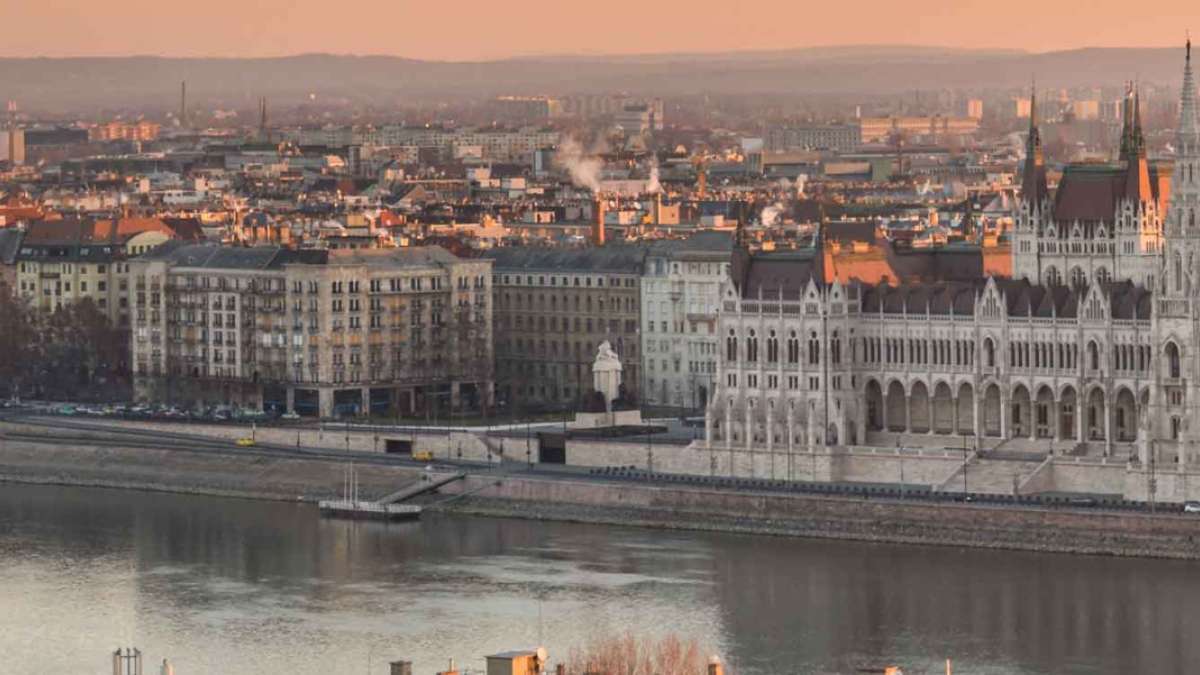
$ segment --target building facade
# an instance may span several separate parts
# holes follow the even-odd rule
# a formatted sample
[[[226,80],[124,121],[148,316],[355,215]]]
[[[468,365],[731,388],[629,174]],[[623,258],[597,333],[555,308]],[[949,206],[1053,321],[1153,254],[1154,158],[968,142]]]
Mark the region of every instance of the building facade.
[[[702,410],[713,390],[719,356],[719,337],[717,333],[717,318],[722,279],[727,278],[732,241],[729,233],[714,232],[699,232],[684,240],[666,240],[656,243],[648,250],[641,285],[641,326],[645,401],[652,405]]]
[[[197,230],[177,229],[164,221],[152,218],[124,218],[101,220],[68,218],[33,222],[28,226],[15,258],[17,292],[39,310],[54,311],[65,305],[89,299],[118,327],[128,327],[130,322],[131,294],[128,277],[130,258],[172,239],[195,239],[201,235]]]
[[[946,444],[983,449],[997,446],[1046,455],[1066,454],[1127,463],[1129,472],[1148,472],[1151,495],[1155,465],[1185,475],[1200,465],[1200,426],[1189,422],[1200,414],[1200,303],[1196,303],[1200,260],[1200,230],[1193,217],[1200,208],[1200,158],[1189,44],[1174,169],[1160,255],[1135,258],[1133,265],[1109,267],[1110,275],[1090,274],[1076,284],[1048,283],[1044,275],[1027,278],[915,283],[902,286],[826,283],[819,267],[752,256],[736,243],[729,278],[723,285],[718,327],[722,342],[716,392],[707,409],[705,446],[715,450],[780,449],[790,451],[840,445]],[[1136,123],[1126,128],[1128,146],[1121,154],[1135,166],[1110,170],[1101,196],[1120,197],[1103,203],[1088,237],[1098,237],[1105,218],[1151,242],[1160,217]],[[1045,210],[1067,198],[1047,190],[1034,124],[1025,182],[1023,217],[1043,224]],[[1103,233],[1119,251],[1122,242],[1107,229]]]
[[[576,409],[592,390],[592,366],[601,342],[608,341],[622,361],[624,390],[632,397],[638,397],[642,382],[640,363],[640,284],[645,253],[642,247],[611,245],[602,247],[572,248],[511,247],[492,250],[496,318],[495,335],[497,390],[500,401],[518,408]]]
[[[1132,92],[1127,96],[1119,157],[1115,163],[1067,165],[1055,192],[1049,190],[1037,116],[1036,96],[1031,97],[1031,113],[1021,191],[1014,214],[1013,245],[1013,276],[1051,285],[1066,284],[1077,286],[1127,278],[1153,288],[1161,265],[1163,241],[1163,218],[1166,210],[1171,174],[1169,167],[1148,162],[1138,109],[1138,97]]]
[[[136,296],[132,350],[136,396],[141,400],[198,405],[226,404],[328,417],[350,414],[428,415],[492,405],[491,261],[458,258],[438,247],[356,250],[293,250],[276,247],[237,248],[195,245],[163,247],[132,261],[130,275]]]

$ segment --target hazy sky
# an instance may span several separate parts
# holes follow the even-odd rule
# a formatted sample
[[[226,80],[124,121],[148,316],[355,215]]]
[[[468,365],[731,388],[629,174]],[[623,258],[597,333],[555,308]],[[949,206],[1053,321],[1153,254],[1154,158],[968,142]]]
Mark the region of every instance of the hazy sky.
[[[930,0],[917,2],[810,0],[477,0],[450,2],[395,0],[127,0],[99,3],[76,0],[0,0],[6,26],[0,56],[35,56],[156,54],[174,56],[271,56],[311,52],[386,54],[428,59],[467,60],[545,53],[640,53],[682,51],[716,51],[871,43],[1018,48],[1039,51],[1088,46],[1172,46],[1180,44],[1189,25],[1200,32],[1200,5],[1182,0]]]

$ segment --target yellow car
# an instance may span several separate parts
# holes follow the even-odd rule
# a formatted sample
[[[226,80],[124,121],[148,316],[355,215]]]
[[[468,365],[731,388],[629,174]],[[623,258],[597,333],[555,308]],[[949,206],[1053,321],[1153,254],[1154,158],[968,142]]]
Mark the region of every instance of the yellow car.
[[[236,440],[236,445],[243,447],[251,447],[256,445],[255,440],[251,438],[245,437],[247,438],[240,438]]]
[[[412,456],[414,460],[419,461],[432,461],[433,457],[433,452],[426,450],[413,452]]]

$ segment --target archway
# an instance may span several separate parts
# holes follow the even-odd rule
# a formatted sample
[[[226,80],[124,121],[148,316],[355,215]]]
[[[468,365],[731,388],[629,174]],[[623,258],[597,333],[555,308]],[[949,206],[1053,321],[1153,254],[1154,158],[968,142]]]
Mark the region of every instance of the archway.
[[[1115,440],[1122,442],[1134,442],[1137,438],[1137,408],[1133,393],[1127,387],[1121,387],[1118,391],[1114,401],[1113,411],[1114,417],[1114,430]]]
[[[995,384],[991,384],[985,391],[983,411],[984,432],[986,436],[1001,437],[1001,398],[999,386]]]
[[[887,426],[890,431],[907,431],[907,415],[908,407],[903,386],[897,381],[893,380],[888,386],[887,395],[887,410],[886,414]]]
[[[1181,377],[1180,356],[1180,351],[1177,345],[1173,342],[1168,342],[1164,350],[1166,371],[1163,376],[1172,379],[1177,379]]]
[[[878,381],[872,379],[867,381],[865,396],[867,417],[866,422],[868,430],[875,431],[879,431],[883,430],[883,423],[884,405],[882,389]]]
[[[1035,433],[1038,438],[1053,438],[1055,428],[1055,409],[1053,391],[1047,386],[1043,385],[1038,390],[1035,403],[1034,416]]]
[[[958,426],[957,433],[962,434],[974,434],[974,419],[975,397],[973,386],[969,383],[963,383],[959,388],[956,402]]]
[[[1105,440],[1105,424],[1106,402],[1103,390],[1095,386],[1088,395],[1085,425],[1086,429],[1085,435],[1088,440]]]
[[[911,412],[910,431],[916,433],[927,433],[930,429],[930,403],[928,391],[924,382],[917,381],[912,387],[912,393],[910,397]]]
[[[1031,400],[1029,390],[1022,384],[1018,384],[1013,390],[1011,398],[1011,404],[1009,425],[1010,429],[1009,437],[1016,437],[1029,436],[1032,429],[1031,410]]]
[[[1068,386],[1063,389],[1059,403],[1059,437],[1063,439],[1079,440],[1076,433],[1077,393],[1073,387]]]
[[[933,404],[933,429],[936,433],[947,434],[954,432],[954,423],[955,405],[950,387],[946,382],[940,382],[935,386]]]

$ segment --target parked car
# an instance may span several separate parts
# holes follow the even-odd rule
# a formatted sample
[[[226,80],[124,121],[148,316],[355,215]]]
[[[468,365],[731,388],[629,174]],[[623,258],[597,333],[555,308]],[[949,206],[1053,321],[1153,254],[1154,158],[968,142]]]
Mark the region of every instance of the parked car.
[[[301,419],[301,415],[293,411],[283,413],[279,418],[283,420],[294,421]]]
[[[245,437],[237,439],[236,444],[241,447],[252,447],[256,445],[256,443],[254,439],[248,437]]]
[[[1184,513],[1200,513],[1200,502],[1194,501],[1189,501],[1184,503],[1183,510]]]
[[[433,453],[428,450],[422,450],[413,452],[412,456],[414,460],[419,461],[431,461],[433,458]]]

